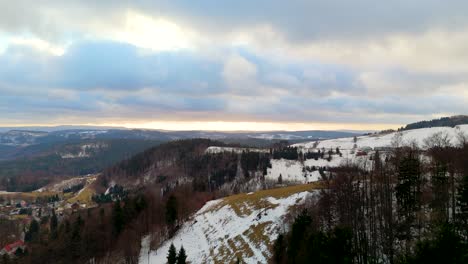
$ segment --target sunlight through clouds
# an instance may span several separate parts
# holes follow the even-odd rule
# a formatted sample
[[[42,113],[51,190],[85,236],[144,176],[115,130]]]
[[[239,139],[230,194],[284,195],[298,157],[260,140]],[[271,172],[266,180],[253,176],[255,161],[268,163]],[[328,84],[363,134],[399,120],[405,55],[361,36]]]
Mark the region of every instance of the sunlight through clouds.
[[[164,18],[158,18],[154,19],[151,17],[132,11],[128,11],[125,17],[125,25],[121,32],[116,33],[116,39],[120,41],[130,43],[136,46],[154,51],[167,51],[193,48],[192,40],[194,33],[188,31],[183,29],[176,24]]]

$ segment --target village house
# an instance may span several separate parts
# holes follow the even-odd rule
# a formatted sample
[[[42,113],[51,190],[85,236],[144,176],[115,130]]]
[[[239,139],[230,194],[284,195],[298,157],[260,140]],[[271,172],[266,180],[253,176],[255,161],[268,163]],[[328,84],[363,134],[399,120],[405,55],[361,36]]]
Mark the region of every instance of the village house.
[[[1,250],[0,251],[0,255],[2,255],[7,254],[11,256],[15,254],[19,248],[23,253],[26,248],[24,241],[20,240],[19,240],[15,242],[7,245]]]

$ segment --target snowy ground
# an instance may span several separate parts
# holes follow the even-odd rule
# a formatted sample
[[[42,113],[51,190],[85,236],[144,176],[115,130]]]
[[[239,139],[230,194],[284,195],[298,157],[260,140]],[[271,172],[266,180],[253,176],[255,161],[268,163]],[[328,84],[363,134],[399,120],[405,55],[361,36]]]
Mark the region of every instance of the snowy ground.
[[[419,147],[424,147],[424,140],[436,133],[440,132],[447,133],[450,139],[452,145],[457,144],[457,135],[458,131],[461,131],[468,135],[468,125],[461,125],[454,128],[448,127],[439,127],[416,129],[401,132],[404,145],[415,141]],[[358,136],[356,144],[358,148],[369,147],[373,148],[378,147],[389,147],[396,133],[391,133],[383,135]],[[338,147],[343,150],[349,150],[353,148],[354,144],[353,138],[338,138],[340,139],[335,139],[319,141],[317,148],[334,149]],[[301,148],[308,149],[312,149],[314,145],[314,142],[307,142],[293,145]]]
[[[232,147],[225,147],[211,146],[206,149],[205,153],[209,153],[213,154],[225,152],[232,152],[240,154],[241,153],[244,151],[247,152],[261,152],[265,153],[270,151],[267,149],[250,148]]]
[[[271,254],[270,248],[284,224],[283,216],[285,216],[291,206],[301,203],[310,192],[303,191],[284,197],[275,198],[271,196],[266,196],[250,202],[249,197],[253,197],[257,193],[243,194],[240,200],[236,199],[232,204],[222,199],[209,202],[194,216],[192,220],[186,223],[173,239],[167,241],[156,251],[152,251],[148,256],[148,243],[147,238],[142,241],[143,248],[140,257],[140,263],[160,264],[166,262],[166,256],[171,242],[178,249],[183,245],[188,256],[189,263],[234,263],[238,258],[245,263],[266,263]]]
[[[305,164],[298,161],[294,160],[279,159],[281,160],[271,160],[272,168],[268,168],[265,178],[270,180],[277,181],[280,175],[282,176],[282,182],[289,182],[304,183],[313,182],[319,180],[320,175],[318,171],[308,172],[309,171],[303,171],[304,165]]]

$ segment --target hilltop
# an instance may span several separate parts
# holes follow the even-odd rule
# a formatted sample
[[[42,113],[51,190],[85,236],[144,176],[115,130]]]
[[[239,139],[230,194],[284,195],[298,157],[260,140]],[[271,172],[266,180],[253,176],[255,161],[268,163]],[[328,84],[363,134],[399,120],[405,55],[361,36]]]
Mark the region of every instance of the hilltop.
[[[461,125],[468,124],[468,115],[455,115],[457,116],[445,117],[431,120],[427,121],[421,121],[413,123],[407,125],[403,128],[400,130],[407,130],[423,128],[440,127],[454,127],[458,125]]]

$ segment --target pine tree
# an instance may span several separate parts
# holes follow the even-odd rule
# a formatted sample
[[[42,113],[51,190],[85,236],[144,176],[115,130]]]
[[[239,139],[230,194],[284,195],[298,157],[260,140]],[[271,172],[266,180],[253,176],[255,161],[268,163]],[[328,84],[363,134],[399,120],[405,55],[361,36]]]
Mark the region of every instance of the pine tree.
[[[52,216],[50,220],[50,230],[52,240],[57,238],[57,230],[58,222],[57,217],[55,213],[55,210],[53,210]]]
[[[273,257],[274,263],[278,264],[281,263],[284,257],[285,245],[284,236],[283,234],[279,234],[275,242],[273,250]]]
[[[186,264],[187,255],[186,255],[185,250],[182,245],[181,247],[177,257],[177,262],[175,263],[180,264]]]
[[[175,196],[171,195],[168,200],[166,206],[166,223],[170,225],[176,224],[175,223],[178,217],[177,206],[177,200]]]
[[[461,216],[460,214],[460,219],[462,220],[464,224],[468,224],[468,174],[466,174],[462,179],[462,180],[458,188],[457,203],[460,208]]]
[[[167,259],[167,263],[170,264],[176,264],[177,260],[177,254],[175,246],[171,243],[171,245],[168,252]]]
[[[38,236],[39,232],[39,227],[40,229],[39,223],[35,220],[33,219],[30,224],[29,229],[25,236],[25,241],[30,242],[30,241],[34,241]]]
[[[119,235],[123,228],[124,224],[124,217],[122,209],[120,205],[120,201],[116,201],[114,205],[112,214],[113,228],[113,234],[116,238]]]
[[[412,234],[411,229],[417,219],[416,218],[421,205],[420,201],[421,193],[421,181],[420,162],[418,158],[414,156],[414,153],[410,152],[407,157],[405,157],[400,161],[398,171],[398,183],[396,187],[396,194],[398,209],[398,214],[400,221],[399,235],[401,236],[401,239],[408,242],[412,239]],[[406,243],[406,250],[409,251],[409,243]]]

